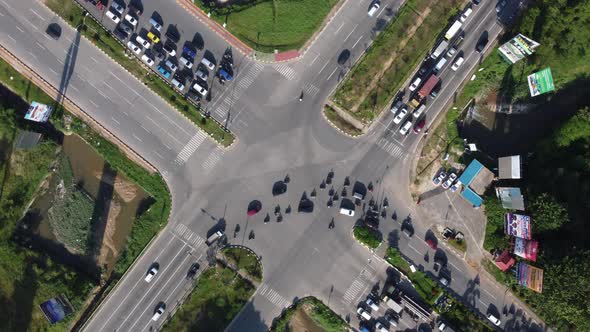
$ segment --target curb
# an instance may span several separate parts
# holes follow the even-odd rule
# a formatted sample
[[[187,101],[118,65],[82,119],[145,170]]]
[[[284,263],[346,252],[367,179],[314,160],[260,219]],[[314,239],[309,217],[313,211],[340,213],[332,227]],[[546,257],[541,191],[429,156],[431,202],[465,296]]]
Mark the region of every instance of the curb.
[[[348,137],[353,139],[357,139],[365,135],[366,134],[352,135],[345,132],[337,126],[330,120],[328,118],[325,113],[325,108],[323,108],[321,113],[323,117],[329,125],[335,129],[342,134]],[[327,106],[327,104],[323,106]]]
[[[228,149],[234,145],[238,139],[231,131],[224,129],[227,132],[231,134],[235,137],[234,142],[226,147],[210,134],[189,118],[180,110],[176,107],[172,105],[164,98],[155,92],[148,86],[104,51],[88,38],[82,34],[79,35],[91,44],[114,63],[121,68],[137,81],[145,88],[155,96],[163,101],[163,102],[182,116],[197,129],[202,131],[213,141],[224,149]],[[169,86],[177,93],[200,111],[202,109],[183,95],[177,92],[177,90],[168,82],[164,80],[150,67],[148,74],[155,74],[158,79],[159,79]],[[116,41],[118,43],[125,49],[127,48],[121,41],[113,37],[112,33],[101,24],[94,16],[90,14],[91,19],[107,33],[109,37]],[[58,14],[51,9],[43,2],[40,3],[58,17],[65,24],[75,30],[75,29]],[[83,10],[87,10],[78,2],[81,0],[73,0],[74,3]],[[221,128],[225,128],[218,120],[212,117],[208,119],[213,119]],[[146,68],[140,60],[134,54],[133,56],[143,68]],[[200,112],[202,117],[204,115]]]

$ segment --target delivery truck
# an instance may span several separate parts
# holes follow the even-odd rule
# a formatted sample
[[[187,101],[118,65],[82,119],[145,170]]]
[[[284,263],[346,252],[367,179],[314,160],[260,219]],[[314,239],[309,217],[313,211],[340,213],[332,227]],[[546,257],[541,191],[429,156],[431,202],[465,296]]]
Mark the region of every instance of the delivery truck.
[[[210,246],[224,236],[224,233],[221,231],[217,231],[207,238],[206,244],[209,246]]]

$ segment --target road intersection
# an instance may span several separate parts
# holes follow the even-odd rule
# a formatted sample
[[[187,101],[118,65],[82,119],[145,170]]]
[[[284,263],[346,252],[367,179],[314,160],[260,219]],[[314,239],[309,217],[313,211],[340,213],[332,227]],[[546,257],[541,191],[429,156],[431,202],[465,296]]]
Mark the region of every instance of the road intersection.
[[[67,88],[67,96],[162,172],[171,192],[173,205],[169,223],[138,260],[85,326],[86,331],[143,331],[160,327],[161,321],[154,323],[150,318],[157,303],[164,301],[170,313],[191,284],[184,278],[191,264],[207,255],[206,237],[215,229],[224,228],[229,235],[240,224],[240,234],[229,242],[246,245],[262,256],[264,272],[262,285],[229,327],[230,331],[260,331],[268,329],[273,319],[296,298],[314,294],[343,316],[354,316],[354,310],[370,286],[385,278],[387,266],[379,256],[358,244],[350,234],[356,219],[337,214],[337,207],[327,208],[328,195],[318,187],[332,169],[335,173],[334,188],[341,191],[345,175],[365,183],[374,182],[379,197],[387,197],[391,207],[400,218],[415,216],[414,204],[408,193],[410,162],[422,135],[401,136],[391,125],[389,112],[361,139],[343,137],[322,118],[321,111],[324,101],[371,42],[381,19],[391,19],[400,1],[384,1],[376,19],[366,18],[369,1],[346,1],[336,17],[329,22],[302,58],[295,62],[264,64],[240,55],[234,55],[240,67],[234,82],[219,91],[207,107],[221,121],[228,119],[228,126],[239,138],[231,149],[220,149],[207,136],[88,41],[78,35],[43,5],[34,0],[24,0],[16,3],[0,1],[0,44],[55,86]],[[436,101],[429,103],[427,118],[429,122],[442,110],[457,88],[480,60],[473,50],[479,34],[486,29],[492,41],[502,30],[495,17],[493,4],[484,3],[473,13],[474,31],[468,33],[464,42],[466,61],[461,70],[451,75],[448,70],[441,75],[444,85]],[[460,258],[448,255],[452,274],[451,288],[485,315],[491,305],[500,308],[505,300],[496,284],[484,281]],[[421,240],[427,229],[414,220],[416,235],[411,240],[399,235],[399,225],[389,217],[382,222],[381,230],[387,240],[395,238],[400,251],[416,262],[421,262],[427,247]],[[178,26],[191,26],[203,35],[206,44],[219,51],[227,45],[175,2],[151,8],[153,1],[145,1],[146,11],[159,10],[162,16],[179,17]],[[296,207],[304,191],[308,196],[313,189],[318,190],[313,213],[295,213]],[[290,204],[294,211],[281,222],[264,223],[262,218],[278,204],[284,209]],[[44,29],[50,22],[59,22],[64,31],[59,42],[46,37]],[[291,179],[286,194],[274,197],[271,193],[272,184],[288,175]],[[247,204],[255,198],[263,203],[263,210],[252,218],[246,215]],[[160,263],[160,272],[150,284],[142,279],[152,262]],[[345,49],[351,50],[351,63],[344,66],[337,63],[338,54]],[[247,241],[242,235],[254,231],[255,238]],[[335,217],[336,227],[331,231],[327,224]],[[303,89],[304,101],[297,99]],[[506,321],[514,327],[521,323]]]

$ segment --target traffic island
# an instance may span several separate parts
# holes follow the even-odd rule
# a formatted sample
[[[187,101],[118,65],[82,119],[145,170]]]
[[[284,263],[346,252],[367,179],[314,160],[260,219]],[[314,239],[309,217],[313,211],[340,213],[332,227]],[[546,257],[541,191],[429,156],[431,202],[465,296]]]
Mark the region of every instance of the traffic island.
[[[307,297],[297,301],[296,303],[284,311],[282,315],[274,320],[270,332],[298,331],[322,331],[339,332],[350,331],[351,327],[347,324],[345,320],[340,317],[321,301],[314,297]]]
[[[337,112],[336,108],[331,105],[325,105],[323,114],[326,120],[336,129],[342,133],[348,136],[352,137],[356,137],[362,135],[363,133],[362,129],[361,129],[355,125],[358,121],[354,121],[354,119],[349,119],[350,121],[346,120],[346,115],[342,115],[338,112]]]
[[[376,249],[382,242],[382,234],[379,232],[365,225],[361,225],[353,227],[353,234],[356,240],[365,246],[372,250]]]
[[[256,283],[260,283],[262,279],[262,266],[259,255],[257,255],[251,250],[245,247],[239,246],[229,246],[222,249],[221,252],[227,263],[234,269],[242,274],[246,274],[247,278]]]

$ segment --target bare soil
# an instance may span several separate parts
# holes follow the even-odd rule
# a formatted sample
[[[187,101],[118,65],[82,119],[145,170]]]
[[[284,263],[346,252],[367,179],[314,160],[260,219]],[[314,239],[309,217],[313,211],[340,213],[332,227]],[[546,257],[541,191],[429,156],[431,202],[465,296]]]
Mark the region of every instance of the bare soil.
[[[114,189],[117,194],[125,203],[129,203],[135,199],[137,195],[138,187],[132,183],[124,179],[118,175],[114,177],[106,173],[100,172],[96,172],[94,175],[96,178],[114,187]]]
[[[109,205],[110,207],[108,213],[107,212],[108,218],[106,224],[102,242],[100,248],[99,253],[97,258],[99,266],[104,266],[107,264],[112,263],[114,257],[118,257],[119,251],[116,244],[115,245],[114,237],[116,230],[116,220],[120,213],[122,208],[114,199]]]
[[[304,304],[295,311],[290,320],[288,324],[289,330],[295,332],[322,332],[324,330],[317,326],[310,316],[309,313],[312,309],[309,304]]]

